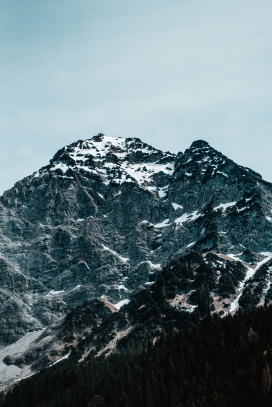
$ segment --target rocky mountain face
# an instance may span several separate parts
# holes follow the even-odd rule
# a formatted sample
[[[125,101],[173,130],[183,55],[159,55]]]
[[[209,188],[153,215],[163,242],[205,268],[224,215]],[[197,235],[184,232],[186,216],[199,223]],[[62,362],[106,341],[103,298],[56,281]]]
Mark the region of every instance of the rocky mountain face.
[[[172,330],[215,311],[222,315],[241,307],[248,307],[261,304],[266,306],[272,299],[271,273],[272,267],[272,185],[252,170],[239,166],[203,141],[196,141],[183,153],[173,154],[160,151],[135,138],[117,139],[100,134],[84,142],[80,140],[58,151],[47,166],[19,182],[0,198],[0,339],[2,346],[10,346],[0,350],[0,380],[4,383],[13,378],[67,356],[72,348],[81,361],[90,353],[105,354],[134,335],[146,340],[156,340],[160,332]],[[17,345],[8,345],[18,340]]]

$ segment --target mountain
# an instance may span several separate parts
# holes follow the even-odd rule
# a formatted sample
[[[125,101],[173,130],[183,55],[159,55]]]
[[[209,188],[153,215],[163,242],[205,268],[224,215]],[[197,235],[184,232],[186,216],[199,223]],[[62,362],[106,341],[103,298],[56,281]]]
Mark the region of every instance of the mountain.
[[[269,305],[272,299],[271,273],[272,265],[272,185],[251,169],[240,166],[201,140],[195,142],[183,153],[173,154],[155,149],[137,138],[114,138],[99,134],[86,141],[80,140],[59,150],[47,166],[18,182],[0,198],[0,338],[2,348],[0,352],[0,381],[3,385],[69,355],[71,351],[77,353],[81,361],[91,352],[98,355],[106,354],[132,338],[140,337],[142,342],[155,340],[160,334],[197,321],[211,312],[223,315],[235,311],[238,307],[249,308],[255,305]]]

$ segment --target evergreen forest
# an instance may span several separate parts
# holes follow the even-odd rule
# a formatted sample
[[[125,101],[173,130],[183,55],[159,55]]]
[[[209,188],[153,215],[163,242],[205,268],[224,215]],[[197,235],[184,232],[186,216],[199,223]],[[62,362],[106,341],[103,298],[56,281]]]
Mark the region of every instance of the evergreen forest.
[[[151,346],[135,340],[122,350],[106,358],[90,356],[80,364],[75,356],[46,369],[42,369],[30,378],[23,380],[14,386],[1,400],[1,407],[244,407],[266,407],[272,405],[272,306],[237,311],[236,315],[220,318],[217,314],[205,317],[198,325],[194,324],[164,335]]]

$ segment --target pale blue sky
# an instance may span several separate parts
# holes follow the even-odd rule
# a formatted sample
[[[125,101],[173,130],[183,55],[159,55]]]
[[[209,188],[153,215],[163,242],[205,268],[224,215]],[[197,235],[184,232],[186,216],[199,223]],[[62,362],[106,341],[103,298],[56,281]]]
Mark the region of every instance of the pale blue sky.
[[[272,147],[272,2],[267,0],[140,0],[136,1],[122,0],[51,0],[41,1],[2,0],[0,4],[0,124],[1,143],[0,156],[0,193],[9,188],[17,181],[46,164],[59,148],[76,140],[89,138],[100,132],[113,136],[138,137],[160,149],[174,152],[183,151],[195,140],[202,138],[237,162],[261,173],[265,179],[272,181],[271,151]]]

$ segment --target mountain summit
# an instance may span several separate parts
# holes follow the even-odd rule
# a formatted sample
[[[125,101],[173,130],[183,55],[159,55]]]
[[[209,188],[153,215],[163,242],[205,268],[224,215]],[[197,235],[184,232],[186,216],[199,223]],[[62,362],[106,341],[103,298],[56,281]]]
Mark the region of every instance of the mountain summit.
[[[136,181],[141,185],[149,188],[156,187],[156,183],[152,175],[161,171],[167,174],[172,174],[175,155],[168,153],[164,153],[144,143],[138,138],[119,138],[109,137],[102,134],[99,134],[91,139],[84,141],[80,140],[58,151],[51,161],[49,166],[44,168],[46,171],[57,172],[64,176],[71,171],[78,171],[87,176],[92,176],[102,180],[106,184],[113,182],[119,184]]]
[[[125,309],[123,330],[127,335],[134,327],[132,297],[141,292],[156,296],[161,286],[167,302],[177,312],[192,314],[198,309],[202,317],[208,312],[231,313],[239,306],[244,307],[260,304],[268,305],[272,298],[270,270],[272,266],[272,185],[252,170],[238,165],[202,140],[195,141],[184,153],[174,154],[160,151],[136,138],[114,138],[99,134],[90,139],[73,143],[59,150],[47,166],[18,182],[0,198],[0,282],[0,341],[3,346],[20,340],[16,353],[29,347],[34,340],[40,345],[26,355],[16,356],[7,350],[1,355],[6,358],[5,373],[14,362],[22,376],[39,360],[47,355],[44,364],[51,363],[62,355],[68,345],[77,344],[79,333],[73,332],[73,338],[62,340],[57,347],[54,332],[60,332],[67,321],[67,315],[86,301],[97,301],[95,311],[99,326],[107,313]],[[86,336],[89,328],[82,322],[84,329],[80,335]],[[34,333],[23,336],[32,331],[40,331],[39,335]]]

